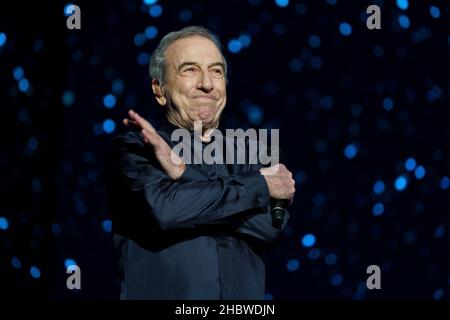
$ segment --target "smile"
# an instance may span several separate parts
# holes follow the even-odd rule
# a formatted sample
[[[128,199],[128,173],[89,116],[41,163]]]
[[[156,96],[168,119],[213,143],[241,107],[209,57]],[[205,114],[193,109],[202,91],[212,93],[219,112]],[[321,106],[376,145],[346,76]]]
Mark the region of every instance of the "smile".
[[[196,99],[201,99],[214,100],[218,100],[217,98],[210,96],[200,96],[193,98]]]

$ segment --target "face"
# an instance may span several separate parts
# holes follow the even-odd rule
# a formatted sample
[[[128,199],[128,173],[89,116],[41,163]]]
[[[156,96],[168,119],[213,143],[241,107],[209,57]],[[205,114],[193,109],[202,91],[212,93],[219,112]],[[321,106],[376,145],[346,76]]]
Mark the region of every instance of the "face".
[[[163,85],[159,86],[157,80],[152,82],[153,90],[157,99],[160,104],[168,107],[168,117],[170,121],[179,126],[193,129],[194,121],[201,121],[204,130],[217,127],[221,113],[226,103],[226,87],[224,69],[224,63],[221,53],[211,40],[201,37],[190,37],[175,41],[166,51],[166,77]]]

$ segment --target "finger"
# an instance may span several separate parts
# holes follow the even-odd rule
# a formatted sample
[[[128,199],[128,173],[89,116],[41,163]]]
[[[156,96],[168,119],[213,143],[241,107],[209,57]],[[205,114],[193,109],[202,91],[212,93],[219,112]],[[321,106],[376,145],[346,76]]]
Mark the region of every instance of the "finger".
[[[133,125],[134,126],[139,127],[138,123],[136,121],[125,118],[123,119],[123,123],[127,126]]]
[[[147,131],[149,130],[143,129],[141,131],[142,135],[143,133],[144,140],[147,144],[151,144],[154,148],[160,150],[165,147],[166,144],[167,146],[167,148],[171,149],[170,148],[167,144],[156,132],[154,133]]]
[[[146,120],[142,117],[136,112],[131,109],[129,112],[130,117],[135,121],[144,129],[149,131],[150,132],[156,132],[156,131],[152,125]]]
[[[141,130],[142,135],[143,133],[144,139],[145,140],[151,143],[152,144],[156,143],[155,142],[154,136],[151,133],[144,129]]]

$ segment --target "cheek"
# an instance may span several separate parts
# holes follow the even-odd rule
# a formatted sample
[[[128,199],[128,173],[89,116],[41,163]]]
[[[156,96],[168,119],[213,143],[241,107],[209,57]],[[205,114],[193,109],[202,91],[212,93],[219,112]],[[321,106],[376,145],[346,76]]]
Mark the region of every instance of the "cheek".
[[[195,89],[195,85],[191,85],[188,83],[182,83],[184,84],[180,84],[177,89],[177,96],[181,99],[187,100],[188,99],[192,96],[194,95]]]
[[[221,99],[226,99],[226,86],[224,82],[222,81],[218,83],[217,82],[216,87],[215,85],[217,91],[221,97]]]

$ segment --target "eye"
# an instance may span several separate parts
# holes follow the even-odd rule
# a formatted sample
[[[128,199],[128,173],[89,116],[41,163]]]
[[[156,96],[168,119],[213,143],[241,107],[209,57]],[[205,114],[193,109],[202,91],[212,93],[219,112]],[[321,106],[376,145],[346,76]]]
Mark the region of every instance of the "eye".
[[[214,77],[223,77],[223,70],[220,68],[214,68],[211,70]]]
[[[195,72],[196,70],[196,68],[192,66],[188,67],[185,68],[185,70],[184,68],[182,72],[185,73],[186,73],[190,74]]]

